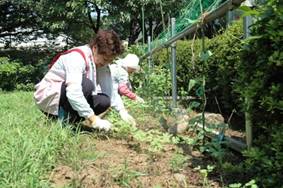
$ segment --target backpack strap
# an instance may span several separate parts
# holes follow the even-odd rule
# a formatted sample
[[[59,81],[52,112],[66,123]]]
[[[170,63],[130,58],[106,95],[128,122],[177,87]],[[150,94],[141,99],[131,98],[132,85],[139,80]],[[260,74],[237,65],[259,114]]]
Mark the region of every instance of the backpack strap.
[[[80,54],[84,59],[86,66],[86,71],[88,74],[89,69],[89,66],[87,62],[86,57],[82,50],[77,48],[75,48],[62,52],[59,53],[53,58],[48,66],[49,69],[51,69],[51,68],[54,64],[59,58],[62,54],[63,55],[73,52],[76,52]]]

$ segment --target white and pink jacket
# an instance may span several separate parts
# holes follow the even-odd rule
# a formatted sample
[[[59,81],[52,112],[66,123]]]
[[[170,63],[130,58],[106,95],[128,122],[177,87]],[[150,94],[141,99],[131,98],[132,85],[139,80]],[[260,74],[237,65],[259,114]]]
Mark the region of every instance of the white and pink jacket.
[[[119,59],[117,64],[112,64],[110,65],[111,77],[112,75],[113,90],[111,100],[111,106],[118,111],[124,110],[125,108],[121,96],[125,96],[129,98],[130,99],[135,100],[136,98],[136,94],[132,92],[130,86],[129,75],[127,71],[119,64]]]
[[[94,113],[90,106],[87,102],[83,94],[82,89],[82,79],[84,75],[94,83],[94,87],[95,89],[93,93],[94,95],[101,92],[106,94],[111,97],[112,93],[112,85],[111,74],[108,66],[101,67],[96,69],[96,67],[93,59],[93,55],[92,51],[88,45],[84,45],[76,48],[82,51],[86,59],[79,53],[74,51],[66,54],[61,55],[54,64],[41,81],[35,86],[36,90],[34,94],[34,98],[36,103],[41,110],[49,114],[58,115],[61,86],[64,81],[66,84],[66,94],[69,101],[73,109],[76,110],[81,117],[89,117],[94,114]]]

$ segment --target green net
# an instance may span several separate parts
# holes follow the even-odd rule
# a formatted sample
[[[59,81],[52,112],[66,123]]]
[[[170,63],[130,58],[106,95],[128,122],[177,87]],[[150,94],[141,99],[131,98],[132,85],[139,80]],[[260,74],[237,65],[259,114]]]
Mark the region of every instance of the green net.
[[[198,22],[199,17],[205,12],[210,12],[216,9],[217,9],[218,6],[226,0],[191,0],[193,1],[188,1],[188,4],[181,10],[179,15],[176,19],[175,26],[176,24],[176,35],[181,32],[188,27],[197,22]],[[151,43],[150,49],[153,49],[161,45],[167,41],[172,37],[170,27],[168,27],[168,28],[157,36]],[[145,48],[145,52],[149,49]]]

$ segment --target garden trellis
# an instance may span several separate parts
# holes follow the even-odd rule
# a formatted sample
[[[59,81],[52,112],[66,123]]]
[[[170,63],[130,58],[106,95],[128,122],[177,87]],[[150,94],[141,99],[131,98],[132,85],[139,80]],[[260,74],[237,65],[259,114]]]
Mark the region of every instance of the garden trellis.
[[[156,52],[164,48],[171,47],[172,87],[172,94],[173,102],[172,107],[176,107],[177,96],[176,71],[176,46],[175,42],[180,39],[194,33],[205,24],[223,16],[228,13],[235,8],[241,5],[245,0],[229,0],[225,1],[221,0],[194,0],[189,2],[187,6],[181,10],[181,13],[179,17],[175,19],[171,19],[171,27],[164,31],[157,37],[151,42],[150,37],[148,39],[148,44],[144,51],[145,55],[140,58],[143,60],[148,59],[149,63],[149,70],[152,66],[151,59],[151,55]],[[249,112],[245,113],[246,121],[246,145],[240,143],[232,139],[226,140],[231,144],[233,148],[240,151],[246,148],[251,146],[252,140],[252,133],[251,124],[249,120]],[[250,17],[248,21],[245,17],[244,27],[246,36],[248,36],[248,25],[246,24],[251,24]],[[203,53],[204,51],[204,43],[203,41]],[[249,103],[248,99],[246,99],[246,103]],[[205,123],[203,121],[203,126]]]
[[[175,32],[173,36],[170,28],[163,32],[150,43],[150,47],[145,49],[145,55],[140,59],[144,60],[149,56],[163,48],[168,47],[174,42],[186,36],[195,32],[200,26],[216,19],[224,15],[228,12],[236,7],[241,6],[239,5],[246,0],[228,0],[223,3],[222,4],[223,0],[193,0],[181,11],[181,15],[176,19],[175,24]],[[200,19],[203,13],[205,13],[205,18],[200,23]]]

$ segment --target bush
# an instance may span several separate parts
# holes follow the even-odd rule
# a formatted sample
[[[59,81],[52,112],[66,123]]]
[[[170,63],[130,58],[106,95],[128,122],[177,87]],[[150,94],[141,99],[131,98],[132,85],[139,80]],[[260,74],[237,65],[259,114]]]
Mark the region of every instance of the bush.
[[[237,79],[236,73],[240,62],[240,52],[242,45],[241,40],[243,36],[242,25],[242,21],[236,22],[224,31],[219,31],[222,33],[211,39],[205,39],[205,47],[213,53],[206,63],[200,60],[201,48],[201,40],[199,39],[187,41],[186,40],[177,42],[177,77],[178,95],[182,96],[184,91],[188,93],[189,83],[191,79],[199,79],[204,75],[206,79],[206,93],[208,100],[207,111],[210,111],[219,113],[218,107],[214,99],[218,98],[219,106],[226,120],[234,109],[237,109],[238,113],[238,117],[242,118],[243,114],[241,111],[240,95],[234,90]],[[154,66],[160,66],[164,69],[171,71],[170,56],[170,49],[164,49],[153,55],[153,62]],[[190,91],[189,95],[197,95]]]
[[[17,85],[22,85],[19,87],[23,88],[23,86],[27,84],[26,89],[31,87],[31,83],[33,83],[35,78],[36,78],[35,74],[37,74],[37,70],[34,66],[30,65],[27,65],[23,66],[21,62],[16,60],[12,61],[9,58],[5,57],[0,57],[0,80],[1,80],[0,84],[0,88],[3,90],[8,90],[6,91],[12,90],[17,88]]]
[[[265,3],[258,11],[257,21],[253,25],[251,29],[253,37],[246,41],[241,57],[242,61],[239,65],[237,73],[238,79],[237,86],[237,90],[240,94],[242,98],[247,98],[248,102],[244,108],[251,114],[251,119],[253,127],[254,145],[258,147],[246,153],[248,158],[247,163],[249,169],[250,167],[257,176],[260,183],[266,187],[280,187],[283,179],[283,156],[282,152],[283,144],[283,128],[283,120],[282,116],[283,112],[283,52],[283,39],[282,35],[283,21],[283,9],[280,0],[270,0]]]
[[[6,57],[0,57],[0,80],[1,80],[0,84],[0,88],[4,90],[10,90],[14,89],[17,82],[18,72],[18,71],[20,67],[20,63],[15,61],[10,62],[8,58]]]
[[[243,37],[243,31],[242,24],[241,20],[236,22],[232,25],[227,28],[222,34],[215,37],[207,42],[207,48],[214,54],[209,58],[206,70],[205,69],[206,79],[206,86],[208,94],[208,103],[211,107],[208,108],[212,111],[215,111],[219,113],[215,99],[216,98],[219,103],[219,106],[226,120],[233,110],[236,109],[238,118],[237,117],[237,121],[243,117],[242,104],[241,98],[238,92],[235,91],[236,83],[238,79],[237,74],[238,67],[241,62],[240,57],[240,52],[243,46],[241,40]],[[239,121],[238,125],[241,123]]]

